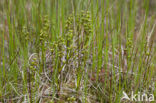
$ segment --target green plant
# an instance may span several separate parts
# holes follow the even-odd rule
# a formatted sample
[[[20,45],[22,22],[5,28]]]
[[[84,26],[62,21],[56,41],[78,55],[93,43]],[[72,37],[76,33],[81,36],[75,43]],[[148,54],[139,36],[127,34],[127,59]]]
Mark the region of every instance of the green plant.
[[[107,0],[11,0],[0,0],[0,101],[5,103],[10,102],[44,103],[48,102],[53,103],[53,102],[60,103],[68,102],[89,103],[105,103],[134,102],[130,101],[121,100],[122,95],[124,90],[129,95],[133,90],[134,93],[145,92],[156,94],[155,85],[156,52],[155,33],[155,17],[154,8],[155,3],[154,0]]]

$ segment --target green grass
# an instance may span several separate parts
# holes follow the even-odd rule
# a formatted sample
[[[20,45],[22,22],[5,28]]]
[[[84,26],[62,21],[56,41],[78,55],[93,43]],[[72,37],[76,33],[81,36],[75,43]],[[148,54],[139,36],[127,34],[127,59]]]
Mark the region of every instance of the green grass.
[[[156,95],[155,85],[156,71],[156,14],[156,2],[153,0],[1,0],[0,3],[0,102],[5,103],[23,103],[21,102],[30,103],[76,103],[127,103],[131,101],[121,100],[124,90],[129,96],[133,90],[135,93],[142,92]]]

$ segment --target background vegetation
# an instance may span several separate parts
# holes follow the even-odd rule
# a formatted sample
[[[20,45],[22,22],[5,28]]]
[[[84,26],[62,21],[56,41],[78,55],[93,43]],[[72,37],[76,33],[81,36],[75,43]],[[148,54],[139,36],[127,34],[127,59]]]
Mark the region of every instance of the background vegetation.
[[[129,94],[133,91],[136,93],[139,91],[156,95],[155,85],[156,77],[156,11],[156,0],[0,0],[0,102],[9,103],[79,103],[118,103],[123,102],[128,103],[131,101],[121,100],[123,90],[124,91]]]

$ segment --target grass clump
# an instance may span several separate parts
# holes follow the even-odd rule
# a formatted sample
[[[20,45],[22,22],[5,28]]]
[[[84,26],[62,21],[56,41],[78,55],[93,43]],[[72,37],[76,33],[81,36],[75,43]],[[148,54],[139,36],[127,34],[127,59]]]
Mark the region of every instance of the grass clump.
[[[122,0],[71,0],[64,1],[56,0],[42,0],[38,1],[26,0],[9,1],[1,0],[0,3],[0,69],[0,102],[9,103],[7,102],[28,103],[108,103],[120,103],[135,102],[130,100],[121,100],[123,93],[123,91],[130,95],[133,90],[134,93],[143,92],[156,95],[155,85],[156,51],[155,34],[156,16],[154,12],[156,3],[152,0],[150,1],[132,0],[128,1]]]

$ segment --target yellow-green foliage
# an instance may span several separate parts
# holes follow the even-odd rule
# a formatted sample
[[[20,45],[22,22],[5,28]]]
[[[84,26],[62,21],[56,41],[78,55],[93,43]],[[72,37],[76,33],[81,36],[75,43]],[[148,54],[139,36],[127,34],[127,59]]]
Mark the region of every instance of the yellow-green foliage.
[[[20,41],[23,46],[24,46],[28,43],[29,39],[30,41],[29,34],[28,30],[26,26],[23,26],[22,30],[21,35]]]
[[[49,33],[50,23],[48,19],[48,16],[44,16],[43,21],[42,29],[40,31],[40,38],[39,39],[41,44],[42,44],[48,39]]]
[[[81,12],[74,16],[74,14],[70,15],[67,19],[65,28],[67,32],[68,35],[70,35],[70,37],[75,37],[73,38],[77,40],[75,40],[78,45],[78,41],[81,45],[81,43],[85,45],[87,42],[91,33],[92,33],[92,25],[90,13],[89,11],[81,11]]]

